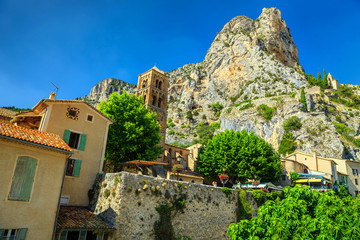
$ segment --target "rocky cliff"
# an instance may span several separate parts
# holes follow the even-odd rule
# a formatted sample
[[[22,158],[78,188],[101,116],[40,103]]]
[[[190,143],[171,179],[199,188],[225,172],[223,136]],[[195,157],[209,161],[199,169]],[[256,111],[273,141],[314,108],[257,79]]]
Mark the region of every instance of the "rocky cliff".
[[[166,142],[171,143],[180,143],[188,145],[198,139],[197,127],[202,124],[206,126],[215,123],[216,132],[227,129],[252,131],[270,143],[278,150],[285,131],[282,124],[289,118],[295,116],[301,120],[301,128],[291,131],[296,146],[296,150],[311,153],[315,150],[321,156],[330,157],[356,159],[360,160],[359,142],[357,147],[354,141],[360,134],[360,115],[358,107],[348,107],[341,101],[336,102],[337,94],[329,90],[325,95],[323,91],[307,91],[306,98],[307,110],[304,104],[299,101],[301,87],[307,88],[309,84],[304,71],[299,62],[297,49],[289,30],[278,8],[264,9],[259,17],[255,20],[242,16],[236,17],[226,24],[216,36],[203,61],[199,63],[188,64],[170,72],[168,123]],[[95,86],[87,97],[93,99],[106,99],[109,94],[107,86],[112,84],[99,82],[100,86]],[[348,86],[355,96],[359,97],[360,86]],[[265,117],[264,112],[271,113]],[[262,111],[257,108],[263,107]]]
[[[91,88],[90,94],[83,97],[80,97],[76,99],[79,100],[83,100],[87,101],[95,106],[97,106],[101,101],[106,100],[109,98],[110,94],[114,92],[118,92],[120,95],[124,91],[126,91],[130,94],[134,94],[136,90],[136,85],[128,83],[118,79],[112,78],[108,78],[101,81]]]
[[[188,64],[171,72],[169,95],[169,126],[167,130],[167,142],[178,142],[188,144],[194,139],[198,139],[196,127],[200,124],[209,124],[216,122],[220,122],[220,131],[227,129],[252,131],[272,144],[274,148],[278,149],[284,133],[283,125],[285,120],[295,115],[301,120],[302,126],[299,130],[293,131],[294,140],[297,145],[296,150],[310,153],[316,150],[321,156],[331,157],[360,159],[359,149],[341,135],[336,129],[333,122],[342,119],[342,124],[347,124],[352,130],[353,138],[360,134],[358,110],[354,110],[358,115],[350,114],[349,109],[340,104],[323,100],[323,96],[312,94],[306,94],[307,104],[310,109],[306,111],[304,105],[299,102],[301,88],[309,86],[306,77],[298,59],[298,52],[288,28],[277,8],[264,9],[258,19],[254,20],[244,16],[236,17],[226,24],[216,36],[202,63]],[[276,110],[270,120],[266,120],[256,108],[263,104]],[[360,86],[352,86],[355,90]]]

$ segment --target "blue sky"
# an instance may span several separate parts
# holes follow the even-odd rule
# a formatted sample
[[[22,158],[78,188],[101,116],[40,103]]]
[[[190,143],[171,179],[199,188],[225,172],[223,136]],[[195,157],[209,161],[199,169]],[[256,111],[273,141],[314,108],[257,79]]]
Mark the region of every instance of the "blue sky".
[[[172,1],[104,0],[98,1],[86,0],[0,0],[0,106],[33,107],[41,98],[47,98],[54,89],[50,82],[55,83],[59,88],[58,99],[70,99],[88,94],[92,86],[105,78],[112,77],[136,84],[137,76],[155,65],[162,70],[169,71],[180,67],[187,63],[193,63],[202,61],[215,36],[229,20],[237,16],[244,15],[256,20],[264,7],[277,7],[281,12],[298,48],[300,62],[308,74],[322,72],[324,68],[342,83],[360,84],[359,70],[360,64],[360,30],[360,0],[333,1],[313,0],[277,0],[191,1]]]

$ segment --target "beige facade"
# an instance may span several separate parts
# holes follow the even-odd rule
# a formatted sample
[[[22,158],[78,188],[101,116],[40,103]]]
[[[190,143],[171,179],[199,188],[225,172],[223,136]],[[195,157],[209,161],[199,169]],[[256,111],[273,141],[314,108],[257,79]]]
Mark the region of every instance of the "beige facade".
[[[319,172],[324,173],[328,176],[327,177],[331,179],[333,184],[334,182],[338,180],[336,168],[336,163],[332,160],[327,158],[319,157],[315,151],[313,154],[302,153],[300,152],[295,152],[285,157],[285,159],[287,159],[292,160],[305,165],[308,167],[309,171]]]
[[[66,160],[70,153],[65,151],[55,150],[48,147],[42,147],[32,143],[21,142],[0,138],[0,166],[3,171],[0,177],[0,229],[6,231],[10,229],[27,229],[26,240],[52,239],[55,221],[62,183],[63,179]],[[35,175],[34,174],[29,200],[9,200],[12,187],[13,179],[19,157],[27,157],[32,159],[36,162]]]
[[[360,169],[360,162],[358,161],[342,159],[331,159],[337,163],[337,170],[340,174],[339,175],[339,184],[343,184],[349,188],[349,193],[353,196],[357,196],[357,195],[360,191],[360,187],[359,183],[360,179],[359,177]]]
[[[73,150],[73,154],[71,158],[68,162],[62,194],[63,200],[63,204],[73,206],[88,206],[88,190],[92,187],[97,173],[102,171],[108,131],[109,126],[113,121],[108,118],[90,105],[82,101],[43,99],[35,106],[31,112],[17,116],[16,121],[18,125],[37,124],[28,126],[36,127],[41,131],[54,133],[60,135],[69,145]],[[38,118],[36,123],[30,121],[36,117]]]
[[[337,90],[341,87],[340,86],[338,82],[338,80],[334,79],[330,73],[329,73],[327,77],[328,82],[328,86],[332,89]]]
[[[164,146],[165,152],[164,156],[165,158],[165,162],[169,163],[171,167],[179,163],[178,161],[180,160],[180,164],[182,164],[186,169],[188,166],[188,157],[190,152],[188,149],[175,146],[169,144],[165,144]]]
[[[196,164],[199,153],[199,151],[202,146],[202,144],[198,143],[196,144],[191,146],[187,148],[190,151],[188,159],[188,164],[189,168],[193,171],[195,171],[197,170],[197,166]]]
[[[160,134],[162,137],[160,144],[163,148],[165,144],[166,131],[167,115],[168,94],[168,90],[169,78],[165,73],[157,68],[158,67],[154,67],[144,73],[139,75],[138,80],[136,96],[142,96],[144,103],[149,109],[151,111],[157,113],[157,120],[160,124],[161,128]]]
[[[282,158],[281,161],[282,169],[283,167],[282,172],[279,183],[282,186],[290,186],[291,184],[291,180],[290,173],[294,172],[301,173],[308,173],[309,171],[308,167],[304,164],[290,159]]]

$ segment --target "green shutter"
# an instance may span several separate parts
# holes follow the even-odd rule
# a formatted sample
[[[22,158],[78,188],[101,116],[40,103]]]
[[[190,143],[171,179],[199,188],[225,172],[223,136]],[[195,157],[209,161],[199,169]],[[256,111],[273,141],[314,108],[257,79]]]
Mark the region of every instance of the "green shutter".
[[[12,181],[12,184],[8,199],[11,200],[19,200],[22,187],[26,173],[27,165],[27,161],[26,157],[22,157],[22,156],[17,159],[16,167]]]
[[[67,144],[69,143],[70,135],[71,131],[66,129],[65,128],[63,139]]]
[[[25,240],[26,238],[27,233],[28,229],[24,228],[22,229],[20,229],[19,232],[19,237],[17,237],[17,240]]]
[[[86,135],[85,134],[81,134],[79,148],[80,150],[84,150],[85,148],[86,139]]]
[[[27,158],[27,165],[26,172],[20,194],[20,199],[18,200],[29,201],[30,197],[36,169],[37,164],[37,160],[33,158],[29,157],[24,157]]]
[[[83,160],[75,160],[75,165],[73,175],[74,177],[78,177],[80,176],[80,172],[82,161]]]
[[[4,232],[5,229],[0,229],[0,239],[2,239]]]

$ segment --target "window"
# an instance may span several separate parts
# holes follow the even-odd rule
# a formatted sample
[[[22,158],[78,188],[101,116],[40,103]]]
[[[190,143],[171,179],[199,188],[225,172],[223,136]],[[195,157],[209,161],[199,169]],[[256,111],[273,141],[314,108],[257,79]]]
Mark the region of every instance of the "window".
[[[92,122],[93,120],[93,116],[91,115],[87,115],[87,121]]]
[[[358,179],[355,179],[355,185],[358,185]]]
[[[0,239],[3,240],[25,240],[26,238],[27,230],[29,229],[23,228],[21,229],[0,229]]]
[[[286,179],[286,175],[282,175],[282,181],[285,181]]]
[[[161,98],[159,98],[158,103],[158,107],[161,108]]]
[[[158,87],[160,90],[161,88],[162,82],[160,80]]]
[[[153,100],[152,105],[155,105],[156,103],[156,96],[153,96]]]
[[[69,106],[67,109],[67,111],[66,116],[71,119],[76,120],[78,120],[79,115],[80,111],[78,108],[72,107]]]
[[[354,177],[356,175],[358,175],[358,170],[356,169],[352,169]]]
[[[62,231],[61,234],[56,237],[56,239],[63,240],[73,240],[71,239],[78,240],[92,239],[101,240],[106,240],[108,239],[108,235],[104,233],[98,232],[100,233],[96,233],[92,231],[83,230],[79,231],[73,230],[75,231]]]
[[[80,175],[80,171],[82,162],[81,160],[69,159],[68,159],[67,163],[66,172],[66,176],[70,176],[79,177]]]
[[[33,184],[35,172],[37,164],[37,160],[33,158],[25,156],[20,156],[17,160],[17,162],[14,175],[12,181],[11,189],[8,198],[9,200],[28,201],[29,201]]]
[[[65,130],[63,139],[70,147],[75,149],[84,150],[85,148],[86,139],[86,135],[70,131],[71,130]]]

